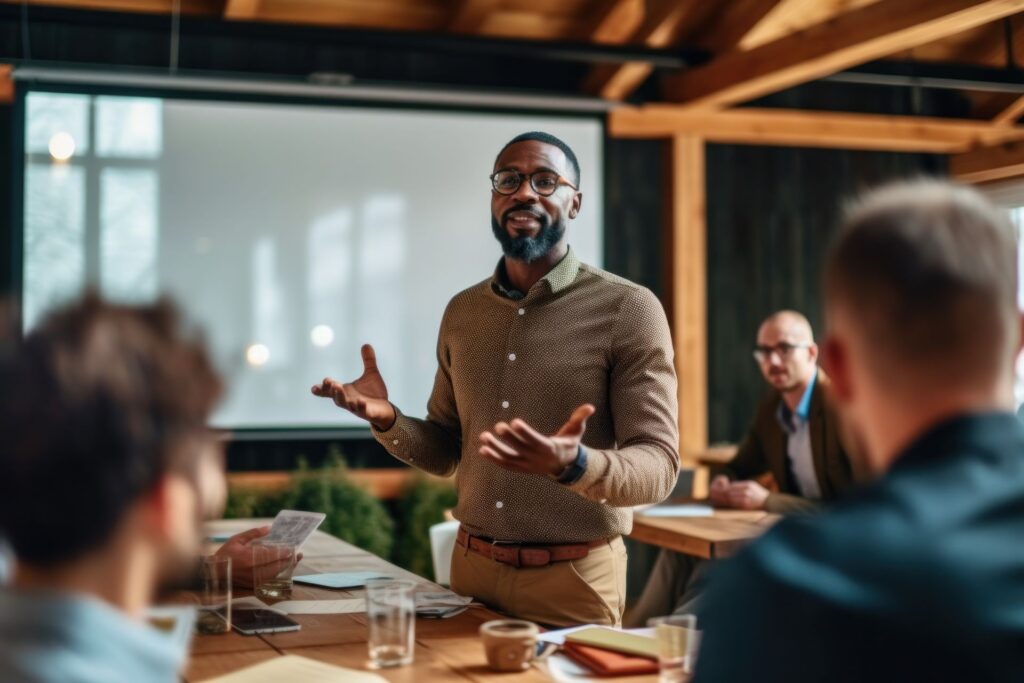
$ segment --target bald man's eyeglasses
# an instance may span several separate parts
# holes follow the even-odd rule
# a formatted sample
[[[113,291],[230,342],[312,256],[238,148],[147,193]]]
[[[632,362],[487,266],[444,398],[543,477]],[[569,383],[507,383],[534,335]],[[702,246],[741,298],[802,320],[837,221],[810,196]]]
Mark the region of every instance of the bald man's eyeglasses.
[[[765,363],[771,358],[772,354],[777,353],[782,360],[786,359],[797,349],[805,349],[810,347],[810,344],[794,344],[783,342],[773,346],[759,345],[755,347],[752,354],[755,360],[760,363]]]
[[[579,190],[556,172],[544,170],[528,174],[524,174],[514,170],[500,170],[489,176],[494,191],[502,195],[512,195],[518,191],[524,179],[528,178],[531,187],[535,193],[541,196],[550,196],[562,185],[570,187],[574,190]]]

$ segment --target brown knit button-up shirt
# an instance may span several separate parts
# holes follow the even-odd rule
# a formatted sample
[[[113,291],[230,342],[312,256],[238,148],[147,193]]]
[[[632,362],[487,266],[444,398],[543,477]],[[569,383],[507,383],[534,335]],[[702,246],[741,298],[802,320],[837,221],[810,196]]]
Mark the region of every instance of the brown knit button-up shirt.
[[[373,430],[377,439],[396,458],[435,475],[457,475],[458,505],[454,514],[471,532],[503,541],[549,543],[583,542],[630,532],[633,506],[658,502],[667,497],[675,484],[679,466],[676,385],[672,345],[666,317],[659,301],[649,290],[596,268],[580,263],[571,249],[565,258],[521,298],[511,298],[500,285],[498,275],[455,295],[442,319],[437,348],[438,370],[424,421],[399,414],[395,423],[388,431]],[[543,434],[554,434],[578,406],[588,402],[596,406],[582,441],[588,457],[586,473],[572,485],[561,484],[551,477],[518,473],[501,468],[478,455],[480,434],[502,420],[521,418]]]

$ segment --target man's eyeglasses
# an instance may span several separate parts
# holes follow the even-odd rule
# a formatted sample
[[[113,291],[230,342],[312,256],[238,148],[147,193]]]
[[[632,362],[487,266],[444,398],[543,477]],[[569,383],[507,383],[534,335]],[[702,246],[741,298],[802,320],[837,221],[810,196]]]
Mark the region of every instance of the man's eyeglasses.
[[[500,170],[489,176],[494,191],[502,195],[512,195],[518,191],[524,179],[528,178],[533,191],[541,196],[550,196],[562,185],[568,186],[575,190],[579,189],[555,172],[545,170],[528,174],[524,174],[514,170]]]
[[[782,342],[773,346],[760,345],[755,347],[753,351],[753,357],[760,363],[764,363],[770,358],[773,353],[777,353],[781,359],[788,358],[795,349],[806,349],[812,345],[806,343],[798,344],[794,344]]]

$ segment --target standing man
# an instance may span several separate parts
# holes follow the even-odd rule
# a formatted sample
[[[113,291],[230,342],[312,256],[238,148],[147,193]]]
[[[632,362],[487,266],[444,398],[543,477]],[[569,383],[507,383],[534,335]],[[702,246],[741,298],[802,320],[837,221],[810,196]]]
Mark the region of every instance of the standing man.
[[[425,420],[406,417],[391,404],[371,346],[363,346],[364,374],[346,385],[327,378],[312,390],[371,423],[376,438],[392,455],[413,466],[444,477],[457,473],[459,531],[451,573],[452,588],[515,616],[555,626],[583,623],[620,624],[625,602],[626,553],[621,536],[632,529],[632,506],[659,502],[671,492],[678,472],[677,398],[672,346],[664,309],[649,290],[580,262],[567,243],[566,228],[581,210],[580,173],[575,155],[564,142],[546,133],[532,132],[515,137],[498,154],[491,179],[492,229],[505,254],[493,276],[453,297],[443,317],[437,347],[438,369]]]
[[[1022,320],[1017,308],[1016,246],[1007,217],[974,191],[935,180],[889,186],[868,196],[850,214],[825,266],[825,298],[829,335],[822,352],[844,420],[864,444],[866,468],[881,478],[835,504],[820,516],[786,520],[731,560],[718,565],[700,605],[700,624],[704,634],[695,681],[877,681],[1024,681],[1024,425],[1013,415],[1014,358],[1020,353]]]
[[[772,388],[759,405],[752,423],[735,456],[711,483],[709,497],[716,507],[753,510],[760,509],[781,514],[795,514],[814,510],[820,503],[834,500],[853,483],[850,460],[840,440],[839,420],[829,403],[830,381],[818,367],[818,350],[809,321],[799,312],[783,310],[770,315],[759,327],[753,355],[765,380]],[[633,626],[644,626],[649,618],[671,612],[684,613],[692,611],[700,591],[698,584],[708,565],[702,558],[661,550],[642,595],[631,611],[628,621]],[[753,479],[770,472],[780,489],[773,493]]]

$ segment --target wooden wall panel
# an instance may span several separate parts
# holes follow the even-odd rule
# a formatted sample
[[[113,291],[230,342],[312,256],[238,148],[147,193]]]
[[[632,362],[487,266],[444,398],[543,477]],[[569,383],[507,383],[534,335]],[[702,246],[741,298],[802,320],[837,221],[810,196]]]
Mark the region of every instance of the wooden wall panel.
[[[838,224],[843,197],[893,178],[944,173],[945,159],[928,155],[831,150],[709,145],[707,158],[708,216],[708,257],[709,435],[711,441],[734,441],[742,437],[765,386],[750,354],[759,322],[770,313],[781,308],[793,308],[806,314],[819,337],[823,329],[822,299],[819,285],[825,253]]]

